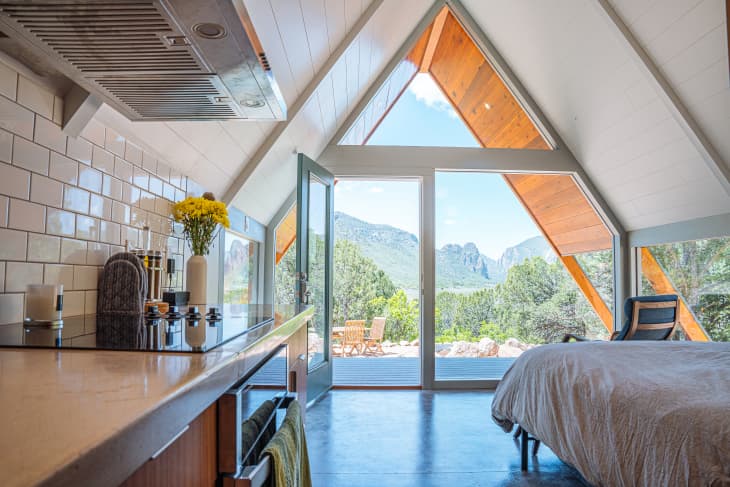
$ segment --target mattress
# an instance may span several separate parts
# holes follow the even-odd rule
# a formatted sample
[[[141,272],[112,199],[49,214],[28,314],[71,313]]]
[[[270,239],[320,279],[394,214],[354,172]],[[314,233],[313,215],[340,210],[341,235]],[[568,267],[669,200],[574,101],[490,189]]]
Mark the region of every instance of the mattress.
[[[730,486],[730,343],[668,342],[592,342],[545,345],[525,352],[509,369],[497,388],[492,405],[492,418],[507,432],[518,423],[549,447],[560,458],[577,469],[594,486]]]

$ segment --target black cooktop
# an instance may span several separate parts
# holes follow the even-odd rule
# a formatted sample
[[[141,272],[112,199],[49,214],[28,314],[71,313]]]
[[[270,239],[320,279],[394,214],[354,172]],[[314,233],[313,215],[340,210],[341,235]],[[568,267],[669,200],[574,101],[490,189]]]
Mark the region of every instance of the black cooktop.
[[[141,330],[134,318],[118,317],[111,318],[95,314],[63,318],[63,328],[56,329],[46,325],[20,323],[0,326],[0,347],[58,348],[169,352],[206,352],[246,333],[266,334],[276,322],[286,321],[297,313],[296,306],[246,305],[229,305],[217,305],[223,316],[219,321],[206,320],[206,308],[200,310],[201,315],[199,320],[185,318],[173,320],[160,319],[157,323],[146,321]],[[180,311],[185,316],[186,308]]]

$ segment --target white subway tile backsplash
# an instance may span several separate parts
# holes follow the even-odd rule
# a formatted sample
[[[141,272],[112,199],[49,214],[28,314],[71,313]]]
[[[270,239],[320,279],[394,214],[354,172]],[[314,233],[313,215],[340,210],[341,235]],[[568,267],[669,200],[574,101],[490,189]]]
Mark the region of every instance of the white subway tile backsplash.
[[[60,245],[61,239],[58,237],[48,235],[29,233],[28,236],[28,254],[27,258],[29,261],[40,262],[58,262],[60,257]]]
[[[17,199],[10,199],[8,227],[16,229],[41,233],[45,233],[46,208],[42,205],[37,204]]]
[[[73,213],[48,207],[47,212],[46,232],[55,235],[73,237],[75,234],[75,216]]]
[[[12,158],[13,135],[9,132],[0,129],[0,161],[10,163]]]
[[[0,229],[0,242],[3,242],[0,246],[0,260],[26,260],[27,233],[10,229]]]
[[[103,177],[102,194],[116,200],[122,200],[122,183],[120,180],[105,174]]]
[[[169,182],[170,178],[170,171],[171,171],[170,167],[160,161],[158,161],[157,165],[157,169],[155,173],[165,182]]]
[[[122,232],[121,239],[121,243],[125,243],[127,242],[133,247],[137,247],[141,246],[140,237],[140,231],[135,228],[127,226],[123,226],[121,232]]]
[[[97,193],[101,193],[102,185],[102,173],[98,170],[91,167],[83,166],[79,166],[79,179],[78,186]]]
[[[112,217],[112,221],[122,224],[130,224],[130,207],[120,202],[115,201],[113,202]]]
[[[62,284],[64,287],[64,291],[71,290],[73,289],[73,265],[53,264],[44,264],[44,284]]]
[[[126,143],[124,159],[138,166],[141,166],[143,161],[143,152],[141,148],[127,139]]]
[[[9,198],[5,196],[0,196],[0,227],[7,227],[8,221]]]
[[[54,207],[62,207],[63,201],[63,185],[61,182],[33,173],[31,181],[31,201]]]
[[[134,167],[133,174],[133,181],[136,186],[145,190],[148,190],[149,182],[149,173],[141,168]]]
[[[106,129],[104,147],[111,152],[120,157],[124,157],[125,145],[125,138],[112,129],[108,127]]]
[[[122,197],[122,201],[127,204],[134,206],[138,203],[140,196],[140,189],[127,183],[123,183]]]
[[[115,161],[114,175],[118,178],[125,182],[129,183],[133,182],[133,165],[130,163],[123,160],[116,156]]]
[[[155,201],[155,212],[160,215],[167,217],[172,216],[172,206],[170,202],[166,200],[158,197]]]
[[[19,323],[23,321],[24,307],[24,294],[0,294],[0,324]]]
[[[100,234],[99,239],[103,242],[116,245],[120,245],[121,241],[120,240],[121,235],[120,228],[119,224],[106,221],[100,221]]]
[[[145,191],[141,191],[140,202],[140,207],[145,210],[153,212],[155,208],[155,198],[152,194]]]
[[[75,185],[78,183],[78,163],[72,159],[52,151],[50,154],[50,159],[49,176],[64,183]]]
[[[99,231],[100,223],[99,219],[81,215],[76,215],[76,239],[93,240],[98,240],[100,235]]]
[[[92,166],[108,174],[114,174],[114,155],[110,152],[103,149],[97,146],[93,146]]]
[[[86,291],[85,296],[85,314],[95,314],[96,312],[98,291]],[[91,332],[95,331],[95,326],[93,330],[87,330]]]
[[[98,266],[74,266],[73,290],[82,290],[97,289],[98,281]]]
[[[89,192],[82,189],[67,185],[65,185],[64,192],[64,201],[63,208],[81,213],[88,214],[89,210],[89,202],[90,196]]]
[[[95,217],[108,220],[112,218],[112,207],[113,203],[111,199],[98,195],[92,194],[90,198],[90,207],[89,214]]]
[[[143,210],[138,208],[132,207],[130,211],[130,219],[131,225],[136,227],[141,228],[147,224],[147,212]]]
[[[168,200],[173,201],[175,200],[175,189],[172,185],[167,183],[163,183],[163,194],[164,198]]]
[[[34,117],[33,112],[3,97],[0,97],[0,128],[4,129],[13,133],[30,139],[33,137]]]
[[[43,281],[43,264],[20,262],[6,262],[6,280],[5,284],[6,292],[26,292],[26,287],[30,284],[41,284]]]
[[[36,172],[46,175],[48,175],[48,170],[50,153],[48,149],[20,137],[14,137],[12,161],[14,165]]]
[[[63,317],[76,316],[84,314],[85,306],[85,291],[75,291],[65,292],[64,290],[64,308],[62,314]]]
[[[100,147],[104,147],[105,137],[105,128],[103,124],[97,120],[93,119],[84,127],[81,133],[81,136],[96,145]]]
[[[92,144],[82,138],[69,137],[67,143],[67,150],[66,155],[71,158],[83,163],[87,165],[91,165],[92,155],[93,153]]]
[[[151,243],[156,247],[168,246],[171,256],[180,257],[180,240],[170,236],[170,201],[184,198],[187,179],[167,164],[94,118],[89,122],[79,137],[69,137],[60,129],[64,101],[0,63],[0,243],[0,293],[18,293],[0,295],[0,323],[22,321],[25,287],[29,283],[57,283],[65,285],[65,316],[95,312],[97,297],[98,273],[110,255],[124,250],[123,245],[139,246],[142,242],[142,227],[147,224],[152,228]]]
[[[163,196],[162,181],[156,177],[150,177],[149,182],[149,191],[155,195],[158,196]]]
[[[40,86],[29,80],[21,75],[18,80],[17,97],[18,103],[26,107],[50,120],[53,118],[53,111],[54,95]]]
[[[63,238],[61,245],[61,263],[70,264],[86,264],[87,243],[85,241]]]
[[[157,167],[157,161],[155,157],[151,153],[144,151],[143,154],[143,162],[142,167],[151,173],[155,174]]]
[[[88,242],[87,255],[87,264],[92,265],[103,266],[105,263],[109,256],[109,245],[103,243],[97,242]]]
[[[16,100],[17,81],[18,75],[16,71],[11,68],[4,65],[5,64],[0,63],[0,94],[12,100]]]
[[[34,138],[34,141],[39,144],[60,153],[66,153],[66,135],[62,133],[60,126],[49,120],[36,114]]]
[[[28,199],[30,192],[30,174],[28,171],[2,163],[0,163],[0,193],[8,196],[12,196],[17,198]]]

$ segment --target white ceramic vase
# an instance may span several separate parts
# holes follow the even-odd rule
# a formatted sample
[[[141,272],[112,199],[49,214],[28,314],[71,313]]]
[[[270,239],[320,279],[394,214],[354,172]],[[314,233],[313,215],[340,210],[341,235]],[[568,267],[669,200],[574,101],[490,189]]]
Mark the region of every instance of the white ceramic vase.
[[[206,257],[202,255],[193,255],[188,259],[186,270],[186,290],[190,293],[189,306],[197,306],[201,307],[203,314],[205,308],[207,296],[207,264]]]

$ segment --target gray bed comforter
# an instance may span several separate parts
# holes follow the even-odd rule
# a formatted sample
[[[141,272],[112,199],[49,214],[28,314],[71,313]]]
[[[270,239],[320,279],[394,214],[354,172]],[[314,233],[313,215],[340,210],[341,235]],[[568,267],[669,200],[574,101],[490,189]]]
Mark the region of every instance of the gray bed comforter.
[[[636,342],[598,342],[546,345],[527,351],[509,369],[498,387],[492,405],[492,418],[507,432],[518,423],[550,447],[559,457],[576,468],[589,483],[598,486],[730,486],[730,343],[664,342]]]

